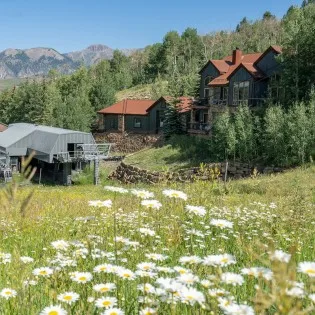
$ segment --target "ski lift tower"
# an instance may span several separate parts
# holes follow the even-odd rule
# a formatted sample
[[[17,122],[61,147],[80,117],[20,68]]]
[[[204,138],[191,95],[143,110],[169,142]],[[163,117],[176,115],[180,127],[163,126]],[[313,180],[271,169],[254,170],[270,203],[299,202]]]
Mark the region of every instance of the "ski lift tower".
[[[100,144],[94,143],[92,144],[78,144],[75,151],[59,152],[57,155],[57,160],[62,163],[85,162],[90,162],[88,163],[94,162],[94,185],[99,185],[99,166],[100,160],[106,160],[109,155],[111,147],[111,143]]]
[[[99,168],[100,160],[106,160],[108,157],[110,152],[111,146],[111,144],[83,144],[82,146],[84,157],[84,159],[90,161],[94,161],[94,185],[98,185],[100,180],[99,179]]]

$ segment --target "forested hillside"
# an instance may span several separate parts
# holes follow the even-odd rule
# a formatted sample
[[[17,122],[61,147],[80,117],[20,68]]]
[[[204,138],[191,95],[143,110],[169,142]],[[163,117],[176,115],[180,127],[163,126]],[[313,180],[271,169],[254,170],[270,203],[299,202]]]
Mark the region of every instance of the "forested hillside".
[[[5,123],[11,123],[19,121],[39,123],[82,130],[89,130],[96,117],[96,111],[113,103],[116,99],[116,92],[140,85],[151,84],[150,96],[156,98],[162,95],[183,96],[194,96],[199,82],[198,72],[209,58],[221,58],[231,54],[232,50],[238,47],[246,53],[263,51],[271,45],[275,44],[283,46],[283,53],[279,60],[282,64],[284,74],[279,86],[285,89],[285,97],[282,101],[284,106],[288,106],[293,101],[308,99],[315,80],[315,4],[311,1],[305,1],[301,7],[290,7],[283,19],[278,19],[269,12],[265,12],[261,19],[252,22],[249,18],[243,18],[233,31],[226,31],[214,32],[200,36],[195,28],[187,28],[181,35],[176,31],[170,31],[164,37],[163,42],[148,46],[128,56],[119,51],[114,51],[112,60],[104,60],[89,68],[83,67],[69,75],[62,75],[53,70],[42,80],[24,82],[17,88],[11,88],[4,91],[0,96],[0,120]]]

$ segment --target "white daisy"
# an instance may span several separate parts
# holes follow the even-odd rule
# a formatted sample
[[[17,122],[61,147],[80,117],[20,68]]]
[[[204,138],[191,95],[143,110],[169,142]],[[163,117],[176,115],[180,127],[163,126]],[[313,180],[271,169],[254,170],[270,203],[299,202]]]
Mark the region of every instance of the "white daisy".
[[[104,189],[112,192],[116,192],[124,194],[125,193],[126,193],[130,192],[126,189],[120,187],[112,186],[104,186]]]
[[[188,213],[189,213],[200,216],[201,217],[202,217],[206,214],[206,210],[205,207],[201,206],[196,206],[186,205],[185,207]]]
[[[52,305],[43,309],[40,313],[40,315],[67,315],[67,311],[63,309],[60,305]]]
[[[91,200],[93,201],[89,201],[89,206],[97,207],[102,208],[100,207],[111,208],[112,206],[112,201],[110,200],[100,201],[102,200]]]
[[[311,277],[315,277],[315,262],[300,262],[298,265],[298,271],[303,273],[306,274]]]
[[[107,308],[105,309],[111,308],[115,306],[116,306],[117,302],[117,298],[113,297],[102,297],[98,299],[95,302],[96,307],[101,308]]]
[[[275,250],[275,252],[271,254],[271,260],[276,260],[281,262],[288,263],[290,261],[291,255],[282,251],[283,250]]]
[[[83,284],[88,282],[92,280],[93,277],[91,273],[87,272],[74,272],[70,274],[71,281],[72,280],[78,283],[83,283]]]
[[[21,256],[20,259],[22,262],[26,264],[26,263],[30,263],[34,262],[34,259],[30,257],[26,256]]]
[[[159,201],[155,200],[149,200],[145,199],[147,200],[142,200],[141,203],[142,206],[146,207],[146,208],[159,210],[162,206],[162,205]]]
[[[225,307],[224,306],[224,310],[225,314],[230,315],[255,315],[255,313],[252,307],[249,306],[244,304],[240,305],[236,304],[232,304]]]
[[[0,291],[0,296],[3,298],[7,299],[7,300],[11,298],[13,298],[17,296],[17,292],[14,290],[9,288],[5,288]]]
[[[136,278],[135,274],[131,270],[121,267],[117,269],[116,274],[123,279],[130,280],[134,280]]]
[[[212,225],[218,227],[222,229],[226,228],[231,229],[233,228],[233,222],[227,221],[229,220],[219,219],[213,219],[210,221],[210,225]]]
[[[103,284],[97,284],[93,286],[93,290],[95,290],[97,292],[106,293],[104,292],[109,292],[116,289],[116,285],[113,283],[107,283]]]
[[[51,242],[52,247],[53,247],[57,250],[66,250],[68,249],[70,245],[67,241],[62,240],[59,240]]]
[[[187,194],[184,193],[184,192],[176,190],[168,189],[167,190],[163,190],[162,193],[164,195],[168,197],[176,199],[180,199],[187,200]]]
[[[229,254],[221,254],[217,255],[211,255],[204,257],[203,262],[204,265],[209,266],[216,266],[225,267],[236,263],[236,260],[234,256]]]
[[[48,277],[53,274],[53,269],[48,267],[40,267],[42,268],[37,268],[33,270],[33,273],[35,276]]]
[[[108,309],[101,314],[102,315],[123,315],[125,314],[124,311],[118,308],[112,308]]]
[[[58,300],[64,302],[68,304],[71,304],[75,302],[79,299],[79,294],[78,294],[74,292],[64,292],[66,293],[59,294],[57,297]]]
[[[140,310],[139,315],[155,315],[157,314],[157,310],[149,307],[147,307],[145,308]]]
[[[226,272],[221,275],[221,281],[226,284],[230,284],[234,286],[238,285],[242,285],[244,283],[244,279],[242,275],[236,274],[237,273]]]
[[[187,288],[185,287],[181,289],[179,293],[180,293],[180,298],[183,303],[193,305],[196,303],[203,304],[205,303],[205,297],[203,293],[199,291],[194,288]]]
[[[132,188],[131,193],[140,198],[145,199],[153,198],[154,196],[155,195],[151,192],[144,190],[137,189],[133,189]]]

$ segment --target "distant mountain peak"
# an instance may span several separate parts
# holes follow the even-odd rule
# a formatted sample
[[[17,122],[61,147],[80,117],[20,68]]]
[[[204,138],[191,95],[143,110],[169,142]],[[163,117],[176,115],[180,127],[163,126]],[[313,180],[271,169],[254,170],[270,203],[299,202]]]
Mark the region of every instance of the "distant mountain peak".
[[[88,50],[94,52],[102,52],[110,50],[112,50],[111,48],[105,45],[99,44],[93,44],[86,48],[86,50]]]
[[[113,58],[114,49],[102,44],[93,44],[85,49],[64,54],[62,54],[52,48],[42,47],[38,47],[26,49],[19,49],[9,48],[1,52],[0,53],[0,79],[7,78],[23,78],[37,76],[46,76],[50,70],[55,69],[61,73],[67,74],[71,73],[80,67],[82,64],[89,67],[103,60],[108,60]],[[128,56],[138,49],[124,49],[120,51]]]

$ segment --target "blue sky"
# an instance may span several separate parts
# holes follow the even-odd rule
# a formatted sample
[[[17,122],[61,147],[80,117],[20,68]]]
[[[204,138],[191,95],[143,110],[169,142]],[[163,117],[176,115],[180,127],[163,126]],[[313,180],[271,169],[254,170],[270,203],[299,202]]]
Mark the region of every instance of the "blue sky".
[[[63,53],[76,50],[80,50],[92,44],[100,43],[115,48],[139,48],[156,42],[160,42],[167,31],[174,30],[181,32],[188,26],[197,28],[199,33],[203,34],[220,29],[234,29],[239,21],[245,16],[252,20],[260,17],[267,9],[278,17],[282,17],[291,5],[300,5],[302,0],[209,0],[205,1],[195,0],[163,0],[153,1],[135,0],[131,1],[121,0],[114,1],[110,0],[0,0],[0,51],[7,48],[52,47]]]

